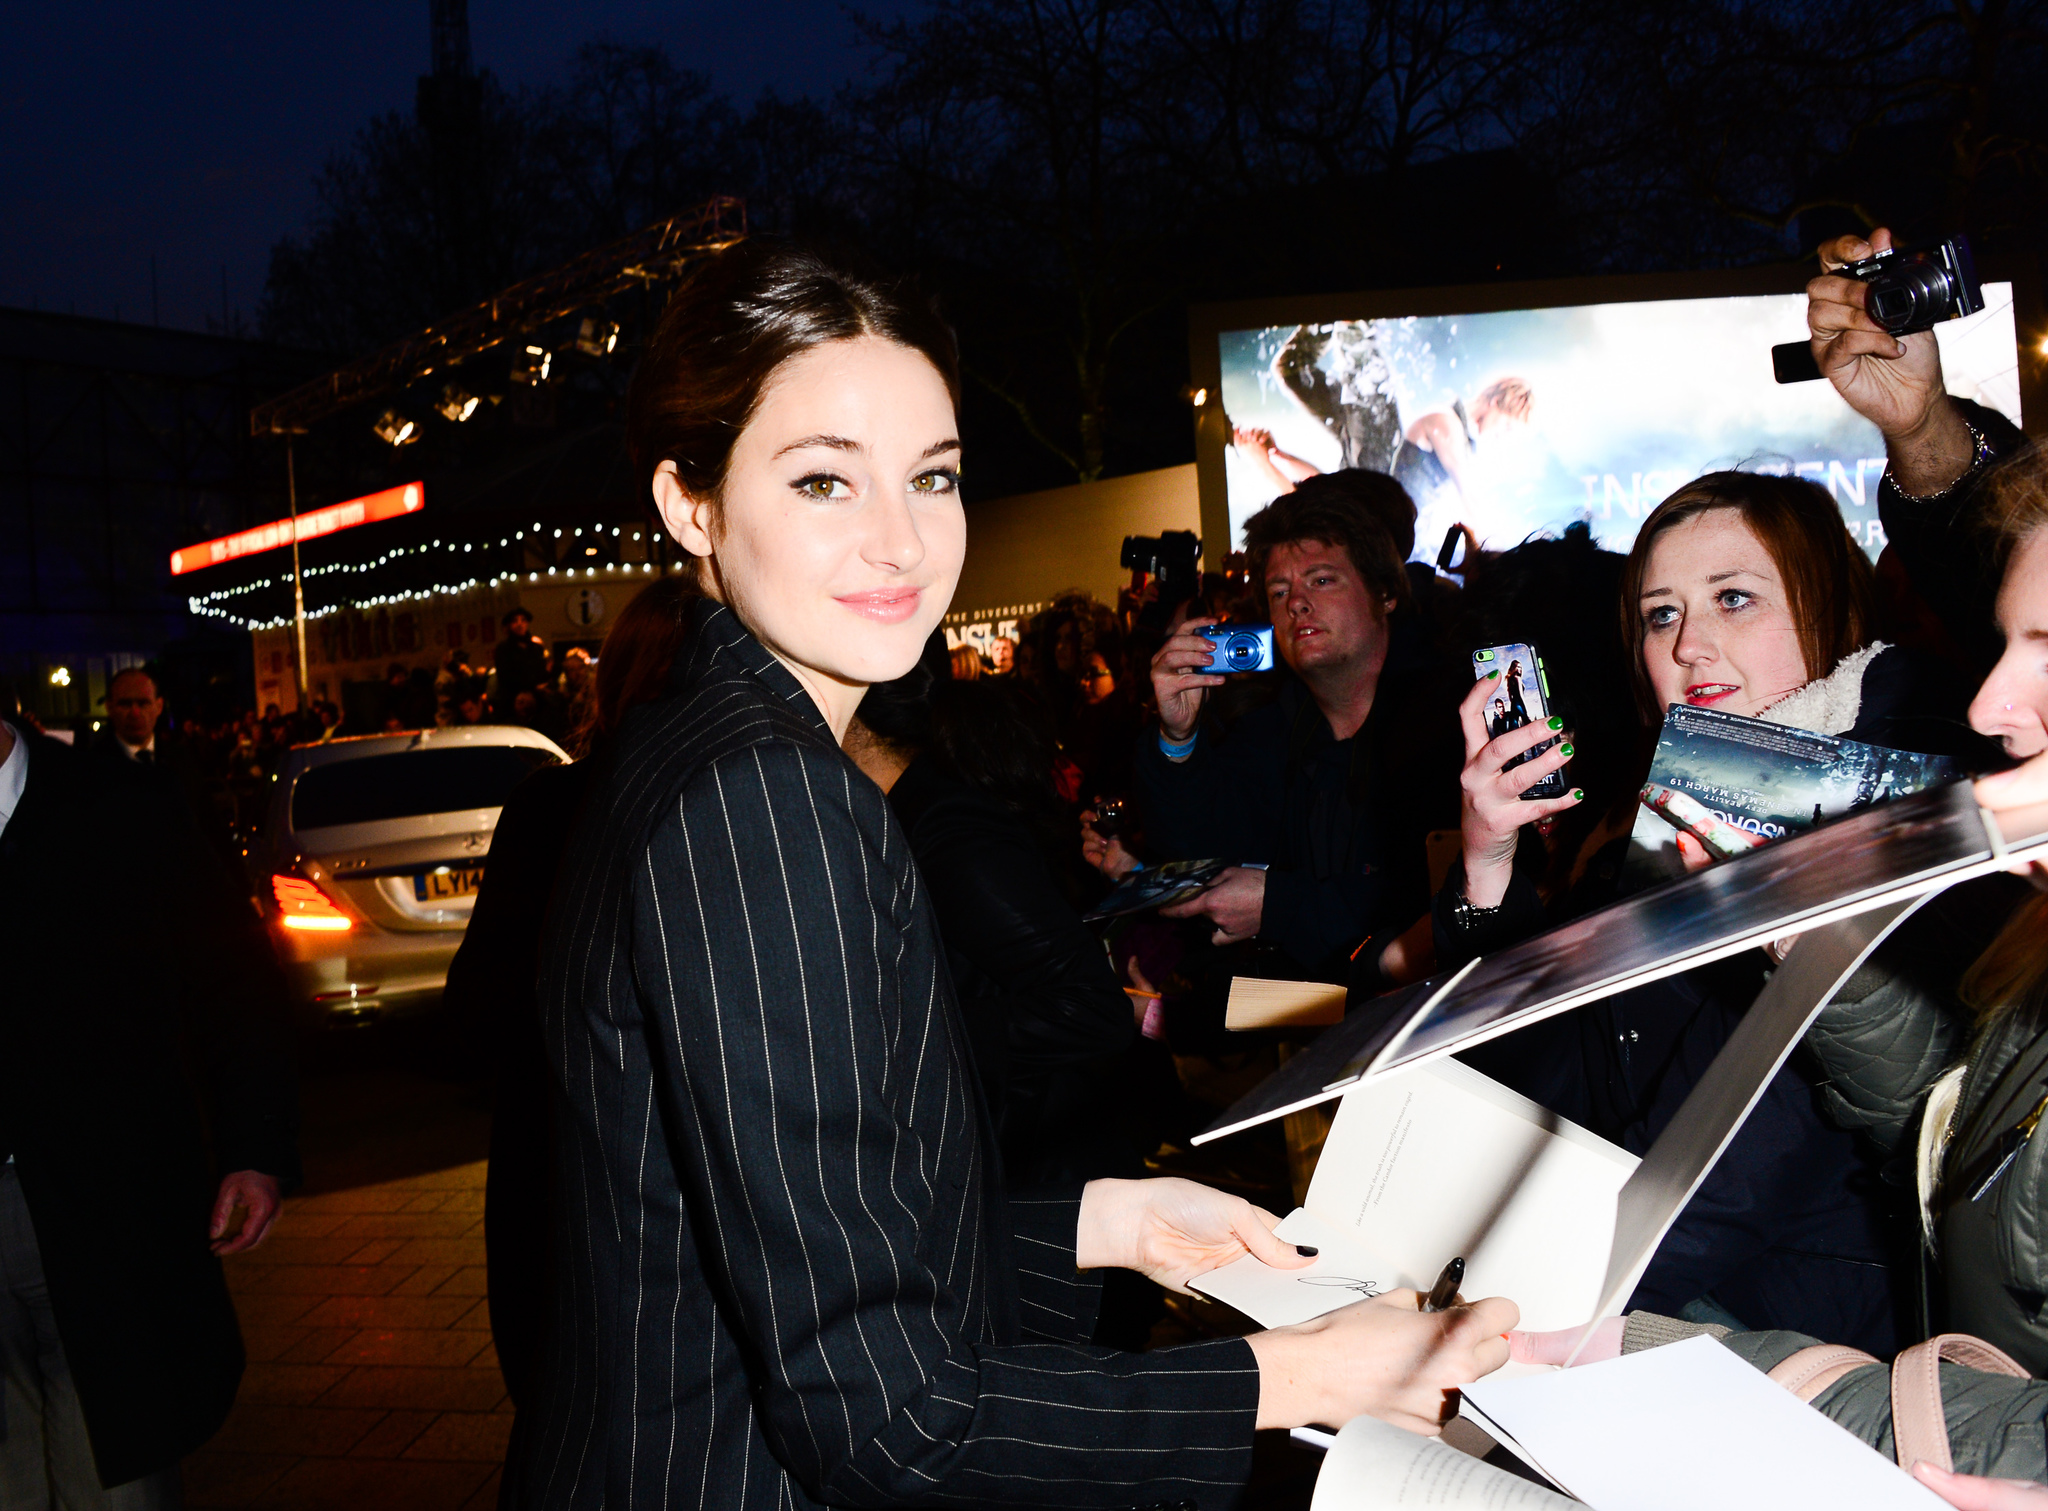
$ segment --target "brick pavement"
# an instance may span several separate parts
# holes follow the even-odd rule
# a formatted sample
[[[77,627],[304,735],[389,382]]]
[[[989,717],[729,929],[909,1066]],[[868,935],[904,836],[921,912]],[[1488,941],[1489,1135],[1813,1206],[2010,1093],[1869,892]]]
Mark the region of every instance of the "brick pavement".
[[[194,1510],[317,1511],[373,1505],[380,1511],[474,1511],[495,1506],[499,1473],[512,1419],[488,1330],[482,1227],[484,1164],[477,1163],[292,1198],[261,1248],[226,1262],[250,1361],[235,1409],[219,1434],[184,1464],[186,1500]]]

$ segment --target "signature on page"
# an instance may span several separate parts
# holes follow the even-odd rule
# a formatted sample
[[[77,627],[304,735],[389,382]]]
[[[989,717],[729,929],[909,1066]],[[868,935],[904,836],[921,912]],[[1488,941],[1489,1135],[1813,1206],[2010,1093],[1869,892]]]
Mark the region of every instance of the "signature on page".
[[[1382,1294],[1382,1288],[1379,1282],[1331,1275],[1297,1276],[1298,1284],[1353,1290],[1363,1297],[1371,1298]]]

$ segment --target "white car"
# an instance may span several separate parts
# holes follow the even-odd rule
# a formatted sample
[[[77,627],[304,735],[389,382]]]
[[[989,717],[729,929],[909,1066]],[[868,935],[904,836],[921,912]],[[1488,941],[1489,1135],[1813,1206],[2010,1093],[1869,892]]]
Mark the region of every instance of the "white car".
[[[434,1007],[469,919],[501,806],[516,784],[535,769],[568,759],[545,735],[522,727],[481,725],[341,739],[291,748],[274,779],[272,793],[247,851],[252,885],[291,983],[294,1012],[308,1027],[362,1024]]]

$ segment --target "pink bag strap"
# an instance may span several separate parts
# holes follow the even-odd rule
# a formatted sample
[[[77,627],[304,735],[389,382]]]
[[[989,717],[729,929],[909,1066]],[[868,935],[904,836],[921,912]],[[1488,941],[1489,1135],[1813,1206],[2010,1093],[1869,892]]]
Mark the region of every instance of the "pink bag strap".
[[[1940,1364],[1946,1360],[1983,1372],[2026,1378],[2030,1373],[1998,1348],[1968,1334],[1943,1334],[1900,1352],[1893,1364],[1891,1392],[1895,1458],[1907,1470],[1922,1460],[1947,1471],[1953,1468],[1940,1381]]]
[[[1810,1404],[1828,1387],[1852,1370],[1881,1363],[1869,1353],[1843,1345],[1813,1345],[1795,1352],[1769,1371],[1767,1377],[1788,1389],[1802,1401]]]

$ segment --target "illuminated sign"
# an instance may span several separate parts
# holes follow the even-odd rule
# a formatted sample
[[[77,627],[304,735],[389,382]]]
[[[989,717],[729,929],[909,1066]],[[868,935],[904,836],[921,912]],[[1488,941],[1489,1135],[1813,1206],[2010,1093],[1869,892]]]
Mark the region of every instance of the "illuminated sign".
[[[424,508],[423,482],[414,482],[303,513],[294,520],[281,520],[172,552],[169,567],[174,576],[250,555],[293,544],[295,522],[297,540],[302,542],[349,528],[415,513]]]

